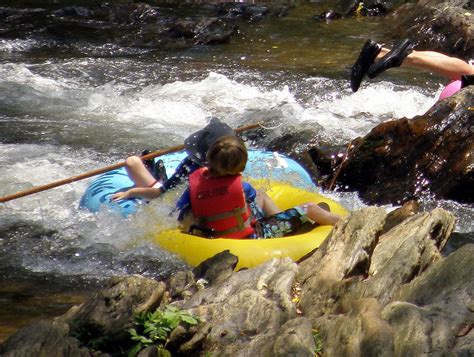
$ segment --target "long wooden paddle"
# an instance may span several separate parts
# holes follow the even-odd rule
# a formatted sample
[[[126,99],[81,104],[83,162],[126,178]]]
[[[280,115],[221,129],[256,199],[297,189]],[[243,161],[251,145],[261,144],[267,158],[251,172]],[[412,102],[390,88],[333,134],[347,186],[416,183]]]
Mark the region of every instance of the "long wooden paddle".
[[[107,172],[125,166],[125,161],[105,167],[94,170],[75,176],[60,180],[44,185],[35,187],[6,196],[0,197],[0,203],[2,203],[36,193],[44,191],[81,180]],[[184,149],[184,145],[178,145],[165,149],[156,151],[140,157],[144,160],[147,160],[170,153],[180,151]],[[244,126],[234,129],[235,132],[239,133],[256,128],[261,126],[261,123],[257,123]]]

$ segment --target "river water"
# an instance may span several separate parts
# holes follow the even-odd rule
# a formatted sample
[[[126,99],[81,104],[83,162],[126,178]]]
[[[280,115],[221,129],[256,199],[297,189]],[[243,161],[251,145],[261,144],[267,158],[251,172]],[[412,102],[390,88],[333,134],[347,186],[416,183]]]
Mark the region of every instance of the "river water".
[[[328,8],[324,3],[300,3],[284,18],[270,18],[254,23],[242,20],[238,34],[226,45],[202,46],[164,52],[151,49],[127,47],[105,41],[72,41],[51,45],[47,36],[0,36],[0,197],[119,162],[129,155],[181,144],[186,136],[205,125],[212,115],[235,127],[266,119],[274,126],[266,135],[278,135],[295,129],[319,127],[321,140],[342,145],[354,137],[364,135],[378,123],[394,118],[411,117],[423,113],[432,106],[444,83],[443,79],[431,74],[404,69],[394,70],[369,83],[365,82],[357,93],[350,92],[348,79],[349,69],[364,41],[370,37],[389,43],[388,18],[349,18],[328,23],[314,21],[311,16]],[[175,197],[170,193],[165,201],[152,204],[137,215],[125,220],[109,212],[94,214],[78,209],[78,202],[90,180],[85,180],[1,204],[0,206],[0,342],[22,326],[34,320],[61,314],[70,306],[81,302],[110,277],[138,273],[162,279],[185,265],[180,260],[141,238],[157,221],[173,224],[165,219]],[[472,239],[472,207],[453,202],[434,200],[427,196],[422,205],[426,210],[441,205],[459,217],[456,232],[466,239]],[[350,209],[365,206],[354,193],[327,193]],[[258,147],[258,143],[248,142],[249,146]]]

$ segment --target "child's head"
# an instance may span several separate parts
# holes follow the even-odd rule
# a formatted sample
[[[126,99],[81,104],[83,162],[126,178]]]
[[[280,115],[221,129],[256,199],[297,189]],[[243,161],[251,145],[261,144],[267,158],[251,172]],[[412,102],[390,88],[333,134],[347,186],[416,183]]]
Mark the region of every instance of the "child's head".
[[[221,122],[218,118],[212,118],[209,123],[202,129],[194,133],[184,140],[184,144],[186,151],[191,159],[200,166],[204,166],[206,163],[206,154],[211,146],[218,138],[229,135],[234,135],[235,133],[232,128],[225,123]]]
[[[239,174],[244,171],[248,157],[246,146],[242,139],[233,135],[231,136],[224,136],[218,139],[212,144],[207,153],[207,161],[210,174],[214,177]]]

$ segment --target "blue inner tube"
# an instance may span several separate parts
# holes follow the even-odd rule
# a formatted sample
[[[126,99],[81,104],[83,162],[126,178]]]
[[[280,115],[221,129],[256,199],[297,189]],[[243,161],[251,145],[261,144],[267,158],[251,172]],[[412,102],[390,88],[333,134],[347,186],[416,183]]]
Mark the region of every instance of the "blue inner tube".
[[[110,171],[94,179],[87,188],[80,201],[79,206],[93,212],[98,212],[100,209],[107,208],[118,212],[125,217],[135,212],[143,201],[137,198],[121,200],[112,202],[111,197],[114,193],[132,188],[134,185],[133,181],[129,178],[124,168]],[[299,164],[294,160],[282,154],[265,151],[255,150],[249,150],[249,159],[244,172],[244,176],[248,176],[252,178],[259,179],[271,178],[272,180],[285,182],[297,187],[304,188],[310,188],[315,186],[308,172]],[[169,178],[173,174],[178,165],[187,155],[185,151],[181,151],[176,153],[172,153],[161,156],[155,160],[161,159],[164,163]]]

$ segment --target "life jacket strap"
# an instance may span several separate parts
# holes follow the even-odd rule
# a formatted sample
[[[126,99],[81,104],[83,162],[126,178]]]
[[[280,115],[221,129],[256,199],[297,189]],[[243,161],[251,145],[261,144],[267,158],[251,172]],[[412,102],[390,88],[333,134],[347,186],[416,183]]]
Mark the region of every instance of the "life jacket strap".
[[[245,228],[250,226],[251,222],[250,216],[247,220],[243,221],[242,222],[242,227],[240,228],[237,226],[224,230],[214,230],[214,234],[217,236],[221,236],[229,234],[236,232],[241,231]]]
[[[236,232],[243,230],[251,225],[251,214],[244,222],[243,215],[248,212],[247,206],[243,207],[235,208],[231,211],[225,212],[218,214],[204,217],[200,217],[199,221],[200,225],[206,225],[206,223],[228,218],[233,217],[237,220],[237,226],[224,230],[214,230],[214,234],[218,236],[230,234]]]
[[[235,217],[237,221],[238,227],[240,229],[244,228],[244,223],[242,217],[242,215],[248,212],[247,210],[247,206],[243,207],[235,208],[233,210],[209,216],[204,217],[200,217],[200,223],[204,223],[203,224],[220,220],[232,217]]]

